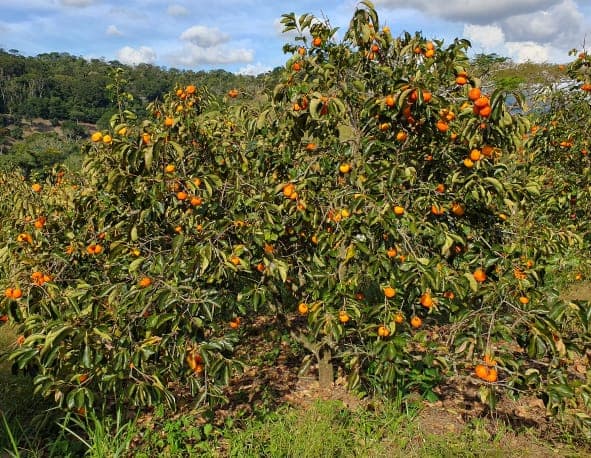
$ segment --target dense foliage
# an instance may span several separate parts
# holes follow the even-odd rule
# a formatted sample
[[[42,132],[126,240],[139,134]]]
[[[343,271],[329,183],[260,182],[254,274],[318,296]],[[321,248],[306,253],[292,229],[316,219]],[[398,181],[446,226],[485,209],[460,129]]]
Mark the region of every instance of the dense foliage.
[[[492,405],[500,389],[515,397],[524,391],[542,397],[551,413],[574,411],[584,423],[591,398],[590,374],[585,354],[590,334],[588,302],[561,300],[548,273],[556,266],[557,252],[580,257],[590,246],[587,216],[591,209],[589,160],[582,133],[586,124],[573,122],[589,110],[577,82],[572,93],[551,92],[552,106],[561,105],[561,111],[540,111],[535,119],[510,111],[502,87],[487,95],[472,72],[467,55],[469,42],[457,39],[448,44],[407,33],[397,37],[381,26],[374,7],[367,0],[357,9],[341,42],[330,25],[311,16],[284,15],[285,31],[296,31],[296,43],[284,46],[289,57],[274,89],[265,95],[231,91],[221,99],[199,85],[183,81],[162,99],[149,103],[147,117],[128,104],[127,89],[115,88],[118,109],[105,130],[93,133],[81,174],[57,169],[42,182],[31,182],[14,173],[0,176],[0,285],[5,293],[0,304],[2,319],[18,322],[22,331],[10,355],[17,367],[34,373],[38,391],[77,411],[112,402],[146,405],[165,399],[174,404],[173,387],[185,384],[203,399],[216,403],[238,362],[232,348],[259,315],[300,315],[290,330],[318,366],[322,382],[331,383],[335,365],[347,375],[352,390],[390,395],[415,391],[433,399],[435,385],[452,373],[471,377],[481,385],[481,397]],[[570,67],[571,77],[585,80],[588,59],[585,55]],[[579,279],[589,274],[589,265],[577,264]]]

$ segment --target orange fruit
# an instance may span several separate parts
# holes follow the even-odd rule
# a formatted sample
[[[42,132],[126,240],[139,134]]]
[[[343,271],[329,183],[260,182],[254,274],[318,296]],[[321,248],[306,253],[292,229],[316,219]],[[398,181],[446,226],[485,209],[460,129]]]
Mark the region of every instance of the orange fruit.
[[[230,257],[230,261],[233,265],[237,266],[241,264],[241,261],[239,257],[234,255]]]
[[[467,168],[473,168],[474,164],[473,160],[472,160],[469,158],[465,158],[463,161],[464,166]]]
[[[393,95],[387,95],[384,101],[386,106],[390,108],[394,107],[396,100]]]
[[[394,322],[397,324],[402,324],[404,321],[404,315],[401,313],[397,313],[394,317]]]
[[[165,172],[167,173],[171,173],[175,172],[176,168],[174,164],[169,164],[165,166]]]
[[[443,193],[445,190],[445,185],[443,183],[439,183],[436,188],[435,191],[439,193]]]
[[[487,382],[491,383],[495,383],[498,379],[498,373],[496,369],[492,368],[488,370],[488,373],[485,379]]]
[[[396,140],[400,142],[402,142],[406,140],[408,136],[406,132],[402,131],[399,131],[396,135]]]
[[[164,123],[165,126],[167,127],[171,127],[174,123],[174,122],[173,118],[170,117],[166,117]]]
[[[387,255],[389,258],[393,258],[396,257],[397,253],[397,249],[393,247],[392,247],[387,250]]]
[[[427,49],[425,52],[425,57],[430,58],[434,57],[435,53],[435,50],[433,49]]]
[[[472,161],[476,161],[480,160],[482,155],[479,149],[472,149],[469,156]]]
[[[26,243],[32,243],[32,236],[28,233],[20,233],[17,237],[17,241],[19,242]]]
[[[292,66],[292,70],[296,72],[300,71],[301,70],[301,66],[299,62],[295,62]]]
[[[340,312],[339,310],[338,318],[340,322],[344,324],[350,321],[350,317],[348,313],[346,311],[342,310]]]
[[[389,298],[393,298],[396,294],[396,289],[390,286],[385,286],[383,292],[384,290],[384,293],[385,297]]]
[[[344,174],[349,173],[351,170],[351,165],[347,163],[344,163],[339,166],[339,172],[343,173]]]
[[[481,379],[486,380],[488,376],[490,371],[488,367],[482,364],[477,364],[479,365],[475,366],[474,372],[477,377]]]
[[[452,213],[456,216],[463,216],[465,213],[465,209],[463,205],[457,202],[453,202],[452,205],[452,209],[451,207]]]
[[[387,337],[390,335],[390,331],[386,326],[382,325],[381,324],[378,328],[377,333],[379,337]]]
[[[447,291],[443,293],[444,297],[450,300],[453,300],[455,297],[455,293],[452,291]]]
[[[188,194],[187,193],[183,191],[178,191],[176,195],[177,199],[182,201],[188,198]]]
[[[282,191],[284,196],[288,198],[295,192],[295,185],[291,183],[289,183],[284,186]]]
[[[525,296],[520,296],[519,298],[519,302],[524,305],[528,304],[529,302],[529,298]]]
[[[476,281],[481,283],[487,280],[487,276],[485,272],[482,268],[477,268],[473,273],[473,277]]]
[[[185,90],[187,94],[189,94],[190,95],[195,93],[196,91],[196,86],[194,85],[188,85]]]
[[[417,316],[413,316],[410,321],[411,326],[415,329],[417,329],[421,327],[422,325],[422,320],[421,318]]]
[[[237,329],[240,325],[241,321],[240,317],[236,317],[236,318],[230,321],[229,324],[230,328],[235,329]]]
[[[445,213],[445,209],[435,204],[434,203],[431,207],[431,212],[433,215],[440,216],[444,214]]]
[[[482,108],[481,108],[478,113],[481,117],[485,117],[485,118],[490,116],[492,110],[490,106],[486,106]],[[485,128],[483,127],[481,125],[481,128]],[[486,126],[485,124],[484,126]]]
[[[490,102],[489,98],[483,95],[479,96],[474,102],[474,106],[480,109],[489,106]]]
[[[475,101],[481,96],[481,92],[480,88],[471,88],[468,93],[468,97],[471,101]]]
[[[437,130],[443,133],[448,131],[449,129],[449,123],[448,125],[445,121],[439,120],[438,120],[436,124],[436,126]]]
[[[101,141],[103,137],[101,132],[94,132],[91,137],[91,141],[96,143]]]
[[[404,208],[401,206],[396,205],[393,209],[394,214],[398,216],[402,216],[405,212]]]
[[[422,305],[427,308],[431,308],[432,307],[434,303],[430,293],[428,292],[426,292],[422,294],[420,300],[421,305]]]
[[[34,183],[31,187],[32,191],[38,193],[42,190],[42,186],[38,183]]]
[[[193,206],[198,206],[202,205],[203,201],[203,199],[202,198],[198,196],[195,196],[191,198],[190,203]]]
[[[458,75],[455,80],[456,84],[460,85],[464,85],[467,83],[467,79],[465,76],[459,75]]]
[[[305,303],[300,303],[298,306],[298,311],[300,314],[301,315],[306,315],[309,311],[309,306]]]
[[[34,227],[38,229],[42,229],[45,226],[46,222],[46,218],[42,216],[41,216],[37,218],[34,223]]]
[[[151,278],[146,276],[147,277],[142,277],[138,282],[138,286],[142,288],[145,288],[151,285],[152,283],[152,282]]]
[[[322,39],[319,37],[315,37],[312,42],[313,46],[318,47],[320,47],[322,44]]]
[[[232,89],[228,91],[228,96],[231,98],[236,98],[239,94],[238,90],[234,89]]]
[[[108,134],[103,137],[103,143],[108,144],[110,144],[112,141],[112,137]]]

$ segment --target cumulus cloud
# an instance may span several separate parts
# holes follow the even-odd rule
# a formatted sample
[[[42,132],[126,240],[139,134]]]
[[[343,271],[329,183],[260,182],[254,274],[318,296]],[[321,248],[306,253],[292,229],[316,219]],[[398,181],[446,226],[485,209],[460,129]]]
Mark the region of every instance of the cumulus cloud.
[[[376,0],[375,4],[390,8],[396,8],[415,9],[448,20],[460,22],[467,22],[473,24],[487,24],[513,16],[546,9],[555,5],[560,4],[562,0],[495,0],[491,1],[473,0],[446,0],[444,4],[430,0],[415,0],[411,3],[406,0]]]
[[[156,54],[152,48],[144,46],[138,48],[134,48],[127,46],[125,46],[118,51],[117,56],[118,60],[124,64],[133,65],[137,65],[142,63],[153,64],[156,60]]]
[[[96,1],[94,0],[60,0],[60,2],[63,6],[70,7],[81,8],[86,7],[91,5]]]
[[[124,34],[114,25],[109,25],[106,30],[105,33],[110,36],[121,36]]]
[[[576,46],[583,37],[584,17],[572,0],[565,0],[558,4],[547,10],[537,11],[527,14],[513,16],[506,19],[501,23],[508,41],[532,41],[540,43],[552,43],[569,47]]]
[[[493,25],[482,26],[470,24],[466,24],[464,27],[464,36],[470,40],[472,44],[480,46],[486,50],[492,50],[505,43],[505,36],[503,31],[500,27]]]
[[[189,14],[189,10],[185,7],[181,5],[177,4],[171,4],[167,9],[167,14],[171,16],[185,16]]]
[[[202,64],[208,65],[237,63],[242,62],[247,63],[252,61],[255,53],[251,50],[237,48],[237,49],[218,46],[214,47],[203,47],[188,43],[184,48],[182,52],[172,57],[172,61],[177,64],[190,67]]]
[[[239,69],[238,74],[254,76],[271,71],[272,68],[261,63],[257,62],[256,64],[249,64]]]
[[[541,45],[533,42],[507,42],[506,45],[509,55],[513,60],[520,63],[528,61],[540,63],[549,61],[550,55],[550,49],[546,46]]]
[[[216,46],[226,42],[230,39],[229,35],[223,33],[217,29],[199,25],[195,25],[187,29],[180,35],[180,39],[188,42],[201,48],[207,48]]]

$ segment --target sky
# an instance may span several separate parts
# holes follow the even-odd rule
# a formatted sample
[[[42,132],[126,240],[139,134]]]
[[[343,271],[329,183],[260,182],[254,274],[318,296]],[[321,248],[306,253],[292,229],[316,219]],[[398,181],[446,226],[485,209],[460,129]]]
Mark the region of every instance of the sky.
[[[310,13],[345,31],[358,2],[349,0],[284,1],[278,0],[157,0],[0,0],[0,48],[19,51],[22,55],[31,56],[43,53],[62,52],[90,59],[117,60],[126,64],[148,63],[167,68],[198,70],[220,69],[243,74],[258,74],[284,64],[287,58],[283,53],[282,45],[293,40],[293,35],[282,34],[280,20],[282,14],[293,12],[297,14]],[[587,37],[591,42],[591,0],[373,0],[383,25],[388,25],[395,37],[405,31],[421,31],[427,39],[444,39],[448,44],[456,37],[470,39],[473,53],[496,53],[518,62],[530,60],[536,62],[560,63],[569,62],[568,51],[573,48],[583,49]]]

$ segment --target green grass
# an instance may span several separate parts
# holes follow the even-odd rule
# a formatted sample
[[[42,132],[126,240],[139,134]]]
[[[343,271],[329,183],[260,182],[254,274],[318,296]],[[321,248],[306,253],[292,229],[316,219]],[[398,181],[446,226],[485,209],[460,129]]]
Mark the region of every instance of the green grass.
[[[373,411],[364,410],[350,411],[338,401],[320,401],[305,409],[284,408],[261,420],[251,423],[244,429],[226,433],[215,456],[244,457],[299,457],[304,458],[331,457],[442,457],[573,456],[588,456],[588,452],[580,451],[563,446],[556,452],[552,444],[542,442],[526,432],[519,434],[501,425],[496,425],[491,433],[491,422],[483,420],[474,421],[466,425],[461,433],[453,432],[443,434],[427,430],[418,414],[411,412],[402,413],[397,406],[387,403]]]
[[[516,431],[500,422],[484,419],[476,419],[464,425],[458,423],[449,431],[451,413],[446,416],[435,410],[420,410],[418,404],[409,406],[399,401],[381,401],[377,399],[364,408],[349,409],[340,401],[316,401],[307,406],[292,407],[284,405],[278,408],[270,406],[254,415],[241,416],[237,411],[221,422],[214,419],[214,412],[194,411],[172,412],[161,406],[132,419],[125,418],[120,412],[113,416],[98,416],[92,413],[86,417],[64,416],[56,410],[50,410],[51,404],[34,396],[31,377],[12,374],[8,361],[0,361],[0,457],[125,457],[149,458],[154,456],[181,457],[293,457],[303,458],[342,457],[540,457],[582,457],[591,455],[589,449],[542,440],[532,431]],[[5,326],[0,329],[0,348],[6,348],[17,338],[12,328]]]

